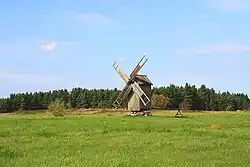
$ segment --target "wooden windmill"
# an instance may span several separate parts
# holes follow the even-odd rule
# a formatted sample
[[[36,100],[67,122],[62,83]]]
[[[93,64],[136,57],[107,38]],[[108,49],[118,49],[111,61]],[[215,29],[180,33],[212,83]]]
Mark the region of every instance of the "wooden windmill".
[[[133,113],[142,112],[146,112],[151,110],[151,95],[152,97],[151,86],[153,85],[146,75],[139,75],[138,73],[142,68],[147,61],[148,60],[145,55],[143,57],[128,77],[124,71],[115,60],[113,66],[118,73],[124,81],[126,85],[125,86],[113,104],[116,108],[120,107],[124,99],[128,97],[128,110],[132,112]]]

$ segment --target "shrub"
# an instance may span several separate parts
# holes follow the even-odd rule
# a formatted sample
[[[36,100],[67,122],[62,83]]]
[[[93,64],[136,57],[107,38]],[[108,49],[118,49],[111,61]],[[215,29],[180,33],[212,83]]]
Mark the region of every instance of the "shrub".
[[[55,116],[63,116],[65,112],[66,108],[65,102],[61,99],[57,99],[51,102],[50,103],[48,107],[49,111],[50,112]]]
[[[169,97],[168,97],[163,94],[153,94],[152,99],[152,107],[160,108],[164,108],[168,106],[170,104],[170,100]]]

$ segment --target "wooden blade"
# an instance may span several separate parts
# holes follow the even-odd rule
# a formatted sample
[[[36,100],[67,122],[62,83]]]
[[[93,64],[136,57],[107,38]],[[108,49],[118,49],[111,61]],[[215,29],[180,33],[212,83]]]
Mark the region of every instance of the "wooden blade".
[[[129,79],[125,72],[124,71],[119,65],[117,62],[114,62],[113,66],[115,69],[119,74],[125,82],[126,83],[128,83]]]
[[[121,104],[125,98],[130,92],[132,88],[130,85],[131,84],[126,84],[126,85],[120,93],[117,98],[114,102],[113,105],[116,107],[114,108],[118,108]]]
[[[150,100],[143,90],[141,89],[138,83],[134,82],[135,83],[131,84],[131,87],[134,89],[132,89],[139,97],[145,106],[150,102]]]
[[[131,79],[132,78],[136,75],[137,75],[137,74],[142,68],[147,61],[148,60],[145,55],[144,57],[143,55],[143,57],[139,62],[135,68],[130,75]]]

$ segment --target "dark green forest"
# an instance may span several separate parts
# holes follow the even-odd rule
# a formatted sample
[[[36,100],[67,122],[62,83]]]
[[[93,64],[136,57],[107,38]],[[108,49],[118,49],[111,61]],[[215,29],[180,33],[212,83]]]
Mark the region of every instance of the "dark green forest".
[[[78,109],[79,108],[113,108],[112,104],[120,92],[120,90],[116,89],[94,89],[74,88],[70,91],[65,89],[49,91],[48,92],[20,93],[15,94],[13,93],[7,98],[0,98],[0,112],[2,113],[18,111],[31,110],[36,110],[47,109],[49,104],[56,99],[61,99],[64,101],[68,108]],[[220,92],[216,92],[213,88],[208,88],[204,85],[197,88],[195,85],[191,85],[187,83],[183,86],[176,86],[172,84],[168,86],[160,87],[153,87],[152,92],[155,96],[160,94],[166,96],[168,99],[168,105],[163,108],[170,109],[176,109],[179,107],[189,110],[222,111],[228,111],[245,110],[250,109],[250,101],[249,97],[245,94],[240,93]]]

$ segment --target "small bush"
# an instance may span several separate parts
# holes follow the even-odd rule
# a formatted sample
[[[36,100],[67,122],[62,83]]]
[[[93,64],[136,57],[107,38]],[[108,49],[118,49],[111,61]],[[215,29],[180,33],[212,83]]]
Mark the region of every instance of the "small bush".
[[[51,102],[48,107],[49,111],[50,112],[55,116],[63,116],[65,112],[66,108],[65,102],[64,101],[60,99],[56,99],[56,100]]]

